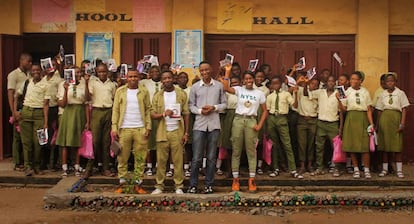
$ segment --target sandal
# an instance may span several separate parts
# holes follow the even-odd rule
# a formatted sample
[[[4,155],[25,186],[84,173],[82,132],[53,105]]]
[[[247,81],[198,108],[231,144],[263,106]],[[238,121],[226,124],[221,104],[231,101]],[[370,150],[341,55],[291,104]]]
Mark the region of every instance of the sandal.
[[[276,169],[268,175],[271,177],[275,177],[279,175],[279,169]]]
[[[216,171],[217,175],[219,175],[220,176],[224,174],[222,170],[221,169],[217,169],[217,173]]]
[[[316,169],[315,171],[310,173],[311,177],[312,176],[324,175],[326,173],[321,169]]]
[[[354,170],[352,166],[348,166],[347,168],[346,166],[347,173],[349,174],[353,174]]]
[[[68,172],[65,170],[64,170],[61,175],[63,177],[67,177],[68,176]]]
[[[367,179],[371,179],[371,175],[369,171],[365,171],[364,174],[365,178]]]
[[[402,171],[397,171],[397,177],[400,178],[404,178],[405,177]]]
[[[384,177],[388,175],[388,170],[383,170],[377,175],[380,177]]]
[[[358,171],[354,171],[353,174],[353,178],[358,179],[360,178],[360,172]]]
[[[333,173],[332,176],[335,177],[339,177],[340,175],[340,173],[338,169],[336,168],[335,168]]]
[[[12,169],[15,171],[22,172],[24,171],[24,166],[20,165],[15,165],[16,166]]]
[[[302,179],[304,178],[303,175],[300,174],[296,171],[291,171],[290,174],[293,178]]]
[[[263,170],[260,168],[257,169],[257,174],[259,175],[263,175]]]

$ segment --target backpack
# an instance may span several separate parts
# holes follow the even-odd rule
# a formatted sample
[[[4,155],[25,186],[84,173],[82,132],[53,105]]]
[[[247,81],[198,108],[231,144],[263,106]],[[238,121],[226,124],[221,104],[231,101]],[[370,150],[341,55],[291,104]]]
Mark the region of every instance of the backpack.
[[[24,84],[23,93],[23,94],[18,97],[17,102],[17,111],[19,111],[23,108],[23,104],[25,96],[27,91],[27,87],[29,83],[29,79],[27,79]]]

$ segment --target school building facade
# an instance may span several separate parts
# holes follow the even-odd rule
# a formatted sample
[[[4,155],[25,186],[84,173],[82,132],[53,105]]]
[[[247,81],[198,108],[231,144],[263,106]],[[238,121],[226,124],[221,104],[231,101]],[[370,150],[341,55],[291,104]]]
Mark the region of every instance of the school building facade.
[[[411,104],[414,104],[414,14],[414,3],[410,0],[235,0],[116,0],[0,0],[0,69],[1,73],[0,94],[2,109],[0,113],[0,159],[11,156],[12,128],[8,121],[10,114],[7,98],[7,74],[18,66],[18,56],[22,51],[31,53],[36,61],[44,57],[53,57],[58,53],[59,45],[63,44],[66,53],[75,53],[78,65],[86,54],[92,52],[93,44],[87,45],[86,33],[104,33],[111,46],[106,49],[118,64],[123,63],[134,64],[146,54],[158,55],[160,63],[186,62],[191,77],[195,74],[190,64],[197,64],[202,58],[210,61],[217,72],[219,61],[228,53],[234,54],[236,60],[246,69],[249,59],[259,59],[259,64],[271,64],[273,73],[284,74],[300,57],[305,56],[308,68],[315,66],[318,71],[327,68],[337,75],[358,70],[364,71],[366,78],[363,85],[369,89],[372,95],[379,86],[379,76],[388,71],[398,72],[398,86],[406,92]],[[414,156],[412,132],[414,134],[414,114],[410,108],[405,133],[405,161],[414,161]],[[341,66],[332,56],[336,51],[345,64]]]

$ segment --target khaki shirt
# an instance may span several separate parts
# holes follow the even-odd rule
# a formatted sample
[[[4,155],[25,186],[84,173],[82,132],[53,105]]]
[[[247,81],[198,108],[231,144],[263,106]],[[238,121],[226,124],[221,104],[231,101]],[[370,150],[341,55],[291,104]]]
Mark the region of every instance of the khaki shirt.
[[[141,84],[146,87],[150,95],[150,101],[152,102],[154,94],[161,90],[162,86],[161,82],[156,82],[151,79],[144,79],[146,80],[141,80],[140,83]]]
[[[254,88],[255,88],[262,91],[265,95],[267,97],[268,96],[270,92],[268,88],[264,85],[263,85],[259,87],[257,87],[254,83]]]
[[[344,105],[346,105],[347,109],[347,111],[367,111],[369,106],[373,105],[372,104],[371,98],[369,93],[367,89],[361,86],[359,90],[356,90],[351,87],[346,90],[346,98],[347,99],[343,100]]]
[[[237,95],[228,93],[226,91],[227,103],[227,109],[236,109],[238,101],[238,99]]]
[[[379,88],[375,91],[374,96],[372,101],[372,105],[375,107],[376,107],[378,100],[380,96],[384,91],[385,90],[381,87]]]
[[[7,77],[8,82],[7,83],[7,89],[13,89],[16,91],[20,88],[29,77],[29,75],[28,73],[24,73],[20,68],[16,68],[16,69],[9,73]]]
[[[99,79],[94,79],[89,81],[89,91],[91,95],[92,105],[93,107],[102,108],[111,108],[113,104],[113,101],[116,90],[116,84],[109,79],[108,79],[104,82],[103,82]]]
[[[303,87],[299,87],[297,94],[298,94],[298,111],[300,115],[308,117],[317,117],[318,113],[317,115],[318,104],[317,99],[313,99],[308,96],[305,96],[304,93],[304,89]],[[309,90],[308,93],[310,92]]]
[[[44,102],[45,99],[50,100],[51,97],[50,97],[48,89],[50,85],[46,82],[42,80],[36,83],[33,82],[33,79],[30,79],[29,84],[28,82],[26,94],[23,102],[23,106],[25,106],[33,108],[43,108]],[[22,95],[23,93],[24,85],[23,85],[18,89],[17,93],[18,95]]]
[[[279,108],[277,112],[276,109],[275,105],[276,99],[276,91],[274,91],[269,95],[267,96],[266,105],[268,109],[270,114],[274,114],[276,113],[286,115],[284,114],[288,114],[289,110],[289,106],[293,104],[294,102],[294,100],[292,96],[289,92],[283,90],[279,90],[279,102],[278,106]]]
[[[403,108],[408,107],[410,104],[405,92],[396,87],[392,93],[390,93],[386,90],[383,90],[379,97],[377,104],[376,109],[381,110],[397,110],[401,112]]]
[[[316,99],[318,102],[318,119],[324,121],[332,122],[340,120],[339,119],[339,114],[338,116],[339,109],[339,105],[338,101],[336,97],[337,90],[335,90],[329,97],[326,89],[316,89],[318,90],[310,91],[308,96],[312,99]]]
[[[86,87],[85,82],[83,79],[81,79],[78,85],[69,85],[68,89],[67,98],[67,104],[84,104],[86,103],[85,90]],[[58,100],[63,100],[64,92],[65,92],[64,85],[64,81],[62,81],[59,85],[58,92],[57,96]]]
[[[112,112],[112,131],[118,132],[118,131],[121,126],[124,119],[124,115],[126,110],[127,96],[127,85],[123,85],[123,86],[117,89],[115,95],[113,107]],[[142,85],[140,83],[138,87],[139,90],[137,95],[139,106],[140,112],[143,119],[144,125],[147,130],[151,130],[151,119],[150,114],[151,106],[150,99],[148,90]]]
[[[151,113],[153,113],[162,114],[165,110],[164,94],[164,90],[161,90],[154,95],[151,109]],[[181,114],[184,115],[189,115],[190,113],[187,101],[187,94],[180,88],[179,87],[175,87],[176,97],[176,104],[180,104],[181,110]],[[165,119],[162,119],[159,123],[157,128],[156,139],[157,142],[167,141],[167,128],[166,124]],[[179,129],[178,127],[179,136],[184,135],[184,128],[185,130],[183,116],[181,116],[181,119],[179,123]]]
[[[49,94],[48,94],[51,98],[49,102],[49,106],[52,107],[53,107],[57,106],[57,102],[58,100],[57,96],[59,85],[64,79],[61,78],[58,72],[55,72],[53,76],[52,76],[49,80],[47,76],[43,77],[42,80],[43,81],[47,82],[49,85]]]

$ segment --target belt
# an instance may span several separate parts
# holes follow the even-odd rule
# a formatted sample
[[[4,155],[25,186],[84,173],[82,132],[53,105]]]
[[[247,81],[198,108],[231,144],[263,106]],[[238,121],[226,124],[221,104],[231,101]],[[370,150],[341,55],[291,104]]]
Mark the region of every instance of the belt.
[[[43,106],[42,108],[35,108],[27,106],[23,106],[23,108],[26,108],[28,110],[43,110]]]
[[[94,110],[108,110],[113,108],[111,107],[106,107],[108,108],[102,107],[93,107]]]
[[[256,119],[256,116],[252,115],[245,115],[235,114],[235,117],[245,118],[252,119]]]
[[[300,115],[300,117],[306,120],[316,119],[318,117],[314,116],[316,117],[307,116],[304,116]]]
[[[278,116],[287,116],[287,114],[281,114],[277,112],[273,113],[274,114],[270,113],[268,114],[274,116],[280,117]]]
[[[327,121],[318,119],[318,121],[326,123],[337,123],[338,121],[339,120],[335,121]]]

